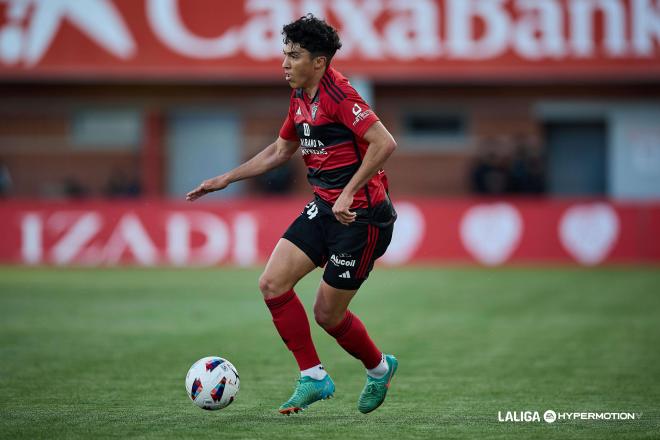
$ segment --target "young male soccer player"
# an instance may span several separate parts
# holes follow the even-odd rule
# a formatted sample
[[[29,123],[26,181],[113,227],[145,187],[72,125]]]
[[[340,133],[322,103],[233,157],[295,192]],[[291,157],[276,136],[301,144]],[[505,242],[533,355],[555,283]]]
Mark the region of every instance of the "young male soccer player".
[[[262,174],[286,162],[299,149],[308,168],[308,179],[316,195],[278,242],[258,283],[278,332],[298,363],[302,374],[292,396],[278,410],[284,414],[296,413],[315,402],[332,396],[336,387],[319,359],[311,337],[309,322],[302,304],[293,289],[297,282],[316,267],[325,267],[314,305],[314,318],[347,352],[361,361],[367,370],[367,381],[358,401],[358,409],[363,413],[372,412],[383,402],[398,365],[396,357],[382,353],[373,342],[361,320],[347,307],[371,270],[375,260],[384,254],[390,242],[396,215],[388,196],[386,179],[382,166],[397,146],[395,141],[374,113],[341,73],[330,67],[331,59],[341,46],[336,30],[323,21],[310,14],[284,26],[284,75],[292,90],[289,111],[277,140],[244,164],[226,173],[205,181],[186,196],[192,201],[210,192],[224,189],[233,182]]]

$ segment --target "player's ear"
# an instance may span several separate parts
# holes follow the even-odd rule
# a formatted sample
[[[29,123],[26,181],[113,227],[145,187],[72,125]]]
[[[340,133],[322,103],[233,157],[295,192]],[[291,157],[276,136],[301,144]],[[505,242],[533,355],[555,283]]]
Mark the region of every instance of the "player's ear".
[[[313,59],[314,67],[317,69],[322,69],[324,70],[327,66],[328,60],[326,56],[322,55],[321,55],[319,56],[318,56]]]

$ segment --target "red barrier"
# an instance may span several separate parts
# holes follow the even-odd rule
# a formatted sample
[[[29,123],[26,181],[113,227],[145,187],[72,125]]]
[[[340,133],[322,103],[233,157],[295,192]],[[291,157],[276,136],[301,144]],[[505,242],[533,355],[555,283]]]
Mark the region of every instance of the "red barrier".
[[[306,201],[286,199],[246,199],[226,202],[182,203],[155,201],[99,202],[94,201],[69,203],[19,201],[3,202],[0,206],[0,263],[26,264],[110,266],[119,264],[152,265],[250,265],[263,263],[286,227],[299,213]],[[607,263],[660,263],[660,203],[611,203],[603,201],[549,201],[527,200],[504,201],[454,200],[400,200],[395,203],[399,214],[392,243],[382,262],[388,264],[452,262],[497,265],[508,263],[554,263],[592,265]]]

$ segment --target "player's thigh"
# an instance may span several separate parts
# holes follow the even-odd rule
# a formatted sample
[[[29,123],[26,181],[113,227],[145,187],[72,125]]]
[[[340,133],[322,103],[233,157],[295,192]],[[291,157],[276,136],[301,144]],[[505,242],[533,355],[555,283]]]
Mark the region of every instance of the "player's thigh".
[[[259,282],[260,289],[266,298],[277,296],[291,289],[302,278],[317,266],[322,266],[325,260],[325,248],[321,216],[315,202],[310,202],[303,209],[299,216],[293,221],[285,232],[273,251]]]
[[[314,305],[314,315],[316,322],[324,328],[330,328],[335,327],[340,324],[351,301],[357,292],[357,290],[351,290],[339,289],[331,286],[322,280],[319,286]]]
[[[360,224],[354,223],[347,227],[338,223],[329,226],[333,233],[332,239],[328,244],[328,262],[325,268],[323,279],[327,284],[337,289],[348,290],[357,290],[368,277],[376,260],[384,254],[391,241],[393,229],[393,224],[383,228],[368,224]]]
[[[282,237],[278,242],[273,251],[259,280],[259,287],[265,298],[275,297],[291,289],[303,277],[316,268],[316,264],[312,261],[308,255],[290,241]]]

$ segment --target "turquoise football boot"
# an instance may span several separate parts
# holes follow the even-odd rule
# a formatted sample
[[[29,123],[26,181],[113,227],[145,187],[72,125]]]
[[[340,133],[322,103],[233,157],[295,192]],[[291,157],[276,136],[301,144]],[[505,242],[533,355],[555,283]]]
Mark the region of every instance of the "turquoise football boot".
[[[385,399],[388,390],[392,379],[398,367],[398,360],[392,355],[386,355],[385,357],[389,368],[388,373],[379,379],[372,378],[371,376],[367,375],[367,381],[358,401],[358,407],[359,411],[365,414],[375,410],[382,404]]]
[[[284,403],[280,406],[279,411],[282,414],[289,415],[293,413],[297,413],[305,409],[311,404],[317,401],[331,398],[335,390],[335,386],[329,375],[326,375],[324,379],[316,380],[308,376],[304,376],[298,380],[297,385],[291,397]]]

